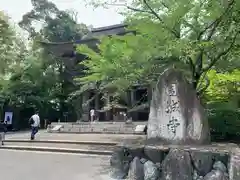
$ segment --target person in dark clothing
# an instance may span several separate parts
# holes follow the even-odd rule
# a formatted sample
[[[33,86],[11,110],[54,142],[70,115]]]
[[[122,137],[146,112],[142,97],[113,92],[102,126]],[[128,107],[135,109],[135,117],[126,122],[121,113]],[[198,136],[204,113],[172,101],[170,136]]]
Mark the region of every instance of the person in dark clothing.
[[[2,121],[0,124],[0,141],[2,145],[4,145],[5,135],[7,131],[7,122],[6,121]]]
[[[147,126],[145,126],[144,131],[145,135],[147,135]]]
[[[11,117],[7,116],[6,121],[9,122],[10,122],[10,118]]]
[[[5,121],[3,122],[4,128],[4,133],[6,134],[8,130],[8,126],[7,121]]]

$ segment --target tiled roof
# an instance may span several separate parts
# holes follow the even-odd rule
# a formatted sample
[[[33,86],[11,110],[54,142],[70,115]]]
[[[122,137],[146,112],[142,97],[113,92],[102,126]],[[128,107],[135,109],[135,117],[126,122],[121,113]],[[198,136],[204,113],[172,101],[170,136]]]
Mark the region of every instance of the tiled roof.
[[[125,24],[119,24],[115,25],[107,26],[104,27],[94,28],[86,35],[81,39],[79,40],[68,42],[40,42],[43,46],[47,47],[46,49],[51,53],[53,53],[58,56],[64,57],[68,57],[68,54],[73,54],[75,48],[75,44],[85,44],[94,49],[96,49],[97,46],[96,46],[99,41],[97,37],[102,36],[121,35],[123,35],[129,33],[133,33],[133,31],[129,31],[125,29],[128,26]]]
[[[63,45],[80,44],[88,44],[89,42],[93,42],[97,43],[97,36],[112,35],[122,35],[128,33],[128,31],[124,28],[128,26],[124,24],[118,24],[116,25],[106,26],[104,27],[94,28],[86,35],[82,38],[82,39],[70,42],[41,42],[41,44],[46,45]]]

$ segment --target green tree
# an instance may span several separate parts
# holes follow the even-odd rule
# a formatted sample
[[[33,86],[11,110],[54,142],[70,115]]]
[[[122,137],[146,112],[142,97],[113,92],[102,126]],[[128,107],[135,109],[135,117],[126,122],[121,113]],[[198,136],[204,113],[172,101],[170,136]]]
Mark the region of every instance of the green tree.
[[[58,9],[56,5],[51,2],[47,0],[32,0],[33,9],[29,12],[24,15],[19,25],[29,33],[29,37],[35,41],[59,42],[66,42],[78,40],[89,31],[85,24],[78,24],[77,21],[76,14],[71,11],[62,11]],[[62,114],[63,119],[63,112],[68,111],[68,107],[73,105],[67,101],[69,94],[75,89],[75,85],[72,80],[72,68],[70,61],[63,61],[62,57],[57,57],[53,55],[46,55],[49,53],[47,47],[44,47],[42,52],[44,55],[44,59],[40,59],[45,62],[45,69],[49,66],[53,66],[58,73],[58,77],[55,85],[59,88],[55,95],[59,101],[59,110]],[[40,25],[40,29],[36,28],[36,24]]]
[[[23,54],[25,50],[25,47],[23,42],[22,44],[22,39],[18,37],[18,35],[13,25],[9,23],[9,18],[4,12],[0,11],[0,58],[1,64],[0,69],[0,73],[3,74],[7,73],[7,71],[11,70],[11,66],[10,65],[14,63],[20,59],[21,57],[17,56]]]
[[[235,70],[227,72],[222,72],[214,70],[210,70],[207,75],[210,80],[210,84],[204,94],[203,100],[208,113],[208,118],[210,126],[214,135],[213,138],[214,139],[235,140],[239,139],[239,129],[240,123],[239,121],[240,113],[239,109],[240,105],[240,91],[239,87],[240,79],[240,73],[239,69],[235,69]]]
[[[10,23],[9,18],[4,12],[0,11],[0,59],[1,63],[0,72],[0,116],[2,119],[4,104],[6,103],[7,97],[5,94],[5,88],[8,86],[10,77],[13,72],[18,70],[17,66],[19,66],[22,62],[26,53],[26,48],[22,38],[19,35],[14,27],[14,25]]]
[[[125,9],[126,21],[129,25],[129,29],[136,31],[137,35],[127,35],[123,37],[106,37],[101,39],[101,44],[98,46],[100,53],[92,50],[85,46],[78,47],[78,51],[87,55],[90,58],[82,63],[87,67],[88,76],[79,79],[82,83],[101,82],[107,82],[124,89],[137,82],[146,83],[156,82],[159,76],[164,69],[170,66],[174,66],[179,69],[183,69],[195,89],[197,89],[199,94],[205,91],[210,82],[206,73],[211,69],[222,63],[226,67],[230,66],[235,59],[230,56],[239,52],[239,28],[240,22],[239,15],[240,2],[235,0],[225,1],[220,1],[216,0],[208,1],[196,0],[198,1],[184,0],[144,0],[142,1],[134,0],[130,6],[121,4]],[[106,5],[110,5],[106,2],[98,1],[97,4]],[[206,80],[206,83],[200,83],[201,79]],[[119,6],[119,4],[110,4],[115,6]],[[206,85],[200,87],[199,85]]]
[[[236,136],[239,132],[239,71],[240,67],[239,54],[239,49],[240,1],[234,0],[210,0],[212,1],[200,0],[134,0],[129,4],[115,4],[107,0],[89,0],[91,5],[100,6],[120,6],[125,8],[122,13],[126,18],[125,22],[129,25],[128,29],[136,31],[136,35],[127,35],[123,37],[116,36],[110,37],[101,37],[97,52],[85,46],[79,46],[78,51],[87,55],[88,59],[82,63],[86,68],[87,76],[77,79],[82,83],[86,85],[100,83],[99,89],[104,91],[106,87],[114,87],[117,92],[122,92],[136,83],[149,84],[155,84],[163,70],[173,66],[183,71],[191,84],[197,91],[208,110],[209,123],[212,131],[223,138],[227,138],[229,134]]]
[[[226,109],[226,103],[230,103],[230,108],[233,109],[238,109],[240,104],[240,73],[239,68],[235,70],[230,72],[220,73],[215,71],[217,70],[210,70],[207,74],[207,75],[211,81],[210,80],[210,84],[207,89],[205,94],[206,102],[211,105],[212,104],[220,103],[225,106],[224,108]],[[225,102],[224,104],[222,103]]]
[[[33,38],[40,37],[45,40],[55,42],[60,42],[77,40],[81,39],[82,36],[88,32],[86,25],[77,23],[76,14],[72,11],[63,11],[59,10],[55,4],[47,0],[31,0],[33,8],[31,11],[23,15],[22,19],[19,23],[19,26],[28,32],[30,37]],[[41,29],[37,28],[36,25],[40,25]]]
[[[33,111],[34,109],[38,109],[41,113],[41,117],[45,117],[49,115],[49,110],[59,111],[59,100],[57,95],[60,94],[60,88],[58,83],[58,79],[59,75],[54,66],[48,64],[42,59],[45,59],[43,51],[44,50],[31,43],[30,42],[28,51],[23,55],[21,61],[18,63],[12,64],[11,67],[15,71],[10,72],[1,82],[0,94],[2,98],[1,104],[2,106],[10,108],[15,111],[15,123],[20,126],[24,128],[24,124],[27,125],[27,121],[25,121],[24,117],[18,117],[19,112]]]

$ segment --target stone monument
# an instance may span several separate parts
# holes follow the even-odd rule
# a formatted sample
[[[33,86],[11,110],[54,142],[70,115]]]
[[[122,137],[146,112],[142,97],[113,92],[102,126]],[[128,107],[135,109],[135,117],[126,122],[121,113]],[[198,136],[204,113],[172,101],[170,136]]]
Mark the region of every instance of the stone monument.
[[[204,113],[204,110],[199,101],[194,90],[184,77],[182,73],[173,69],[169,70],[166,70],[162,75],[153,91],[153,95],[151,103],[148,125],[147,139],[155,139],[159,141],[163,141],[170,144],[197,144],[210,143],[210,137],[208,123],[207,119]]]
[[[174,69],[169,69],[162,74],[153,91],[147,130],[147,139],[143,142],[122,143],[117,150],[113,154],[110,161],[111,167],[111,178],[116,179],[147,180],[228,180],[229,178],[227,166],[229,162],[229,155],[230,149],[237,147],[235,146],[226,148],[210,145],[210,135],[207,118],[195,91],[181,72]],[[237,177],[236,173],[229,177]],[[234,168],[239,167],[235,162]]]

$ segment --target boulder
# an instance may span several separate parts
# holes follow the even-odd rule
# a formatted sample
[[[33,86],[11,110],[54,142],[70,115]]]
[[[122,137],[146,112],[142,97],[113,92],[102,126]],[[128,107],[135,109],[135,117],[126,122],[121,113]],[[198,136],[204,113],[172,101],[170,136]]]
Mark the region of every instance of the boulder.
[[[160,150],[156,149],[148,148],[150,147],[146,146],[144,148],[144,153],[148,159],[155,163],[161,163],[164,157],[164,152]]]
[[[193,180],[193,168],[191,162],[191,158],[189,153],[185,151],[176,149],[171,149],[169,153],[163,161],[162,166],[162,180]]]
[[[195,170],[193,172],[193,180],[198,180],[199,178],[198,172]]]
[[[140,139],[132,140],[123,140],[122,142],[117,145],[117,147],[124,148],[128,149],[128,152],[134,157],[136,156],[141,158],[143,157],[144,159],[144,141],[141,137]]]
[[[137,157],[135,157],[132,162],[131,162],[129,171],[128,175],[128,179],[131,180],[144,180],[144,170],[143,166],[145,166],[139,161],[141,160]]]
[[[144,158],[141,158],[140,161],[142,164],[146,163],[148,160]]]
[[[220,161],[218,161],[213,164],[213,169],[215,170],[219,170],[223,172],[224,173],[228,172],[227,171],[227,167]]]
[[[198,174],[198,175],[203,176],[204,176],[212,170],[213,160],[213,156],[212,152],[196,152],[193,151],[189,154],[191,154],[191,157],[194,167],[196,170]]]
[[[157,166],[151,161],[146,161],[148,162],[144,163],[144,180],[158,180],[160,176],[160,172]]]
[[[130,151],[126,148],[119,148],[121,149],[116,150],[113,154],[110,159],[111,172],[110,173],[111,178],[119,180],[125,178],[128,174],[129,169],[131,161],[132,161],[133,157],[129,152]]]
[[[203,179],[204,180],[229,180],[227,178],[222,171],[218,170],[213,170],[207,174]]]
[[[196,170],[194,170],[193,176],[193,180],[203,180],[203,176],[199,176]]]
[[[227,166],[229,162],[229,155],[225,153],[213,153],[214,158],[213,156],[213,158],[216,163],[216,161],[220,161],[226,166]]]
[[[236,152],[232,152],[230,156],[229,169],[229,180],[240,180],[240,152],[238,149]]]
[[[210,136],[208,122],[206,116],[198,98],[196,92],[184,77],[184,75],[179,71],[173,69],[169,69],[164,72],[161,76],[152,94],[152,98],[150,108],[150,112],[148,122],[147,139],[157,139],[160,141],[166,142],[170,144],[204,144],[210,142]]]

